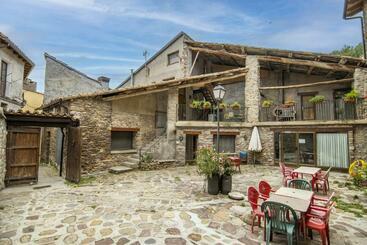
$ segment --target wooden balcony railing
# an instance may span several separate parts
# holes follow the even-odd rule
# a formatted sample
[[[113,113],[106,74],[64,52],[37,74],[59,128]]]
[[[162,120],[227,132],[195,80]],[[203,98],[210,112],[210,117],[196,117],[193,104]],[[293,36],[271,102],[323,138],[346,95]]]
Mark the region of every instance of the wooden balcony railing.
[[[353,103],[349,102],[345,102],[341,99],[337,100],[332,100],[324,101],[320,103],[313,104],[306,106],[301,106],[300,104],[290,105],[279,104],[264,108],[265,107],[260,108],[259,119],[261,121],[284,121],[325,120],[345,120],[366,119],[366,112],[363,103],[365,102],[362,100],[358,100]]]

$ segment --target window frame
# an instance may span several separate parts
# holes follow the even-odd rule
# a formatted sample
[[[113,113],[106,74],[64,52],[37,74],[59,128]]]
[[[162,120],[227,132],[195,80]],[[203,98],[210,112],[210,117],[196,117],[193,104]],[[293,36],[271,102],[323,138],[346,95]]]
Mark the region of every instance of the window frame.
[[[136,132],[135,130],[116,130],[112,129],[111,132],[110,136],[111,138],[110,151],[113,152],[118,152],[129,151],[136,150],[135,144],[135,140]],[[131,140],[130,144],[132,146],[128,148],[114,148],[113,143],[113,134],[127,134],[128,132],[131,136]]]
[[[0,96],[5,96],[6,92],[6,88],[8,76],[9,63],[3,60],[1,60],[0,71]],[[3,72],[4,67],[4,63],[5,65],[5,76]]]
[[[179,51],[179,50],[172,52],[168,54],[167,55],[167,66],[173,65],[178,63],[180,62]],[[177,61],[171,63],[170,56],[174,55],[177,54],[177,59],[178,57]]]
[[[221,141],[221,138],[224,137],[232,137],[233,139],[233,151],[229,152],[220,151],[221,153],[225,153],[230,154],[236,153],[236,141],[237,135],[235,134],[221,134],[220,132],[219,137],[219,141]],[[217,145],[217,143],[216,145],[217,135],[215,134],[213,134],[213,145],[215,148],[216,150]],[[219,146],[221,146],[220,144]]]

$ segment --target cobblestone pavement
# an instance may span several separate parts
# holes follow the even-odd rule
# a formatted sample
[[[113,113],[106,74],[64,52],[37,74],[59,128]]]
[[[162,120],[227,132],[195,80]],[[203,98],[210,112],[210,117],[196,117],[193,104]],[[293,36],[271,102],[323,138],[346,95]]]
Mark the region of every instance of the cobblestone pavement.
[[[203,177],[197,175],[195,167],[188,166],[155,171],[136,171],[118,175],[105,174],[97,177],[93,182],[77,187],[58,182],[47,188],[35,190],[29,186],[8,188],[0,192],[0,244],[137,244],[262,244],[262,229],[255,228],[255,233],[251,233],[250,226],[243,221],[251,211],[246,201],[233,201],[222,195],[210,196],[203,191]],[[331,244],[366,244],[367,234],[366,230],[367,222],[366,216],[358,218],[337,208],[331,216]],[[233,190],[245,193],[249,185],[256,185],[261,178],[267,180],[275,187],[279,187],[281,180],[278,168],[262,166],[242,166],[242,174],[235,174],[233,182]],[[366,195],[359,192],[337,187],[337,183],[343,181],[347,175],[332,172],[330,179],[335,180],[331,186],[343,198],[349,199],[359,195],[359,201],[366,203]],[[275,235],[274,242],[280,244],[286,243],[283,236]],[[315,235],[312,244],[320,244],[319,236]],[[304,244],[311,244],[308,239]]]

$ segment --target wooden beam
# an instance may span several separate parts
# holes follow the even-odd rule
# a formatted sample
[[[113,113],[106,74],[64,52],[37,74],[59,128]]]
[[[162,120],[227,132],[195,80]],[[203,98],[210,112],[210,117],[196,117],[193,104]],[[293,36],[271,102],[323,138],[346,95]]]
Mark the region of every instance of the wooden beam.
[[[245,59],[247,56],[245,55],[233,53],[226,51],[220,50],[216,50],[204,48],[190,47],[188,48],[193,51],[198,51],[209,54],[218,55],[224,56],[237,58],[241,59]]]
[[[308,75],[311,75],[313,70],[314,70],[315,67],[309,67],[308,71],[307,72]]]
[[[331,70],[326,74],[327,79],[328,78],[333,74],[334,74],[335,71]]]
[[[196,63],[198,57],[200,53],[200,52],[199,50],[196,54],[194,61],[190,69],[189,75],[190,74],[191,76],[194,67]]]
[[[352,82],[355,80],[352,78],[348,78],[346,79],[342,79],[326,81],[312,83],[302,84],[291,85],[281,86],[263,87],[259,87],[260,90],[266,90],[283,89],[288,89],[304,87],[309,87],[316,86],[333,84],[340,83]]]
[[[288,64],[294,65],[298,65],[311,67],[320,68],[328,70],[343,71],[348,72],[352,72],[355,70],[345,65],[331,63],[327,63],[315,61],[304,60],[287,58],[280,57],[266,56],[258,56],[259,60],[272,62]]]
[[[111,131],[124,132],[136,132],[140,130],[140,128],[125,128],[113,127],[112,126]]]

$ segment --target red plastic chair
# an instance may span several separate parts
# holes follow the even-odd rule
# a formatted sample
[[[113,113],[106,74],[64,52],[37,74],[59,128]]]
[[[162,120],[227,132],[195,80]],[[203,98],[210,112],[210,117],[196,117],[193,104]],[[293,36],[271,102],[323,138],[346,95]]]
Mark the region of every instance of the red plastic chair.
[[[293,169],[289,167],[286,167],[284,163],[283,162],[279,162],[279,164],[280,170],[283,176],[283,186],[287,186],[289,181],[293,179],[298,177],[298,175],[297,173],[293,173]]]
[[[328,209],[334,205],[334,203],[332,200],[335,194],[335,192],[333,192],[329,197],[325,197],[319,196],[314,195],[312,199],[310,208],[309,213],[322,217],[325,217],[326,213],[324,210],[320,210],[319,208]]]
[[[310,236],[312,240],[312,230],[315,230],[319,232],[322,240],[322,245],[330,244],[329,225],[329,219],[331,211],[335,204],[334,202],[327,208],[317,207],[315,206],[310,209],[312,209],[317,210],[324,213],[324,215],[319,215],[310,213],[310,212],[306,214],[306,228],[308,228]]]
[[[324,194],[328,194],[327,193],[330,189],[328,177],[329,177],[330,170],[333,168],[331,166],[327,171],[323,171],[317,174],[313,178],[312,185],[313,183],[313,190],[319,191],[319,188],[322,189]]]
[[[264,214],[265,213],[261,212],[261,206],[258,202],[260,196],[258,191],[257,191],[255,187],[250,186],[247,191],[248,201],[250,203],[252,210],[251,215],[252,213],[252,223],[251,230],[253,234],[254,221],[255,223],[256,216],[258,219],[259,227],[261,227],[261,219],[264,219]]]
[[[270,196],[270,192],[274,192],[276,191],[272,189],[269,183],[263,180],[259,182],[259,188],[260,198],[263,198],[265,200],[269,198]]]

